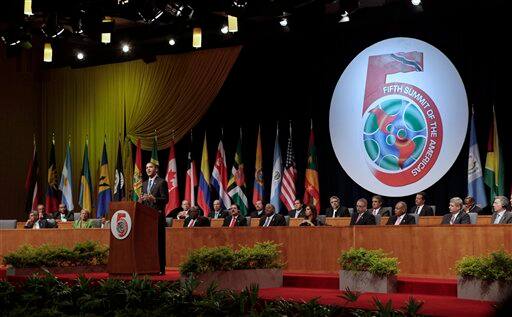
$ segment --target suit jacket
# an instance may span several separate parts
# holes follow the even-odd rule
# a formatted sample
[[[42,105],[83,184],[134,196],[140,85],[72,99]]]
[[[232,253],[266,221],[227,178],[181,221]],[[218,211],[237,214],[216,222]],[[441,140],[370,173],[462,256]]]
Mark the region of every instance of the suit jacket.
[[[453,224],[470,224],[470,216],[463,210],[461,210],[458,214]],[[450,213],[444,215],[442,220],[441,224],[450,224],[450,221],[452,217],[452,214]]]
[[[291,209],[293,210],[289,211],[289,214],[288,214],[290,218],[296,218],[295,216],[297,209]],[[302,210],[301,208],[299,214],[297,218],[301,218],[305,217],[305,212],[303,207]]]
[[[412,225],[416,224],[415,221],[415,217],[411,215],[407,214],[405,214],[400,223],[400,225]],[[397,215],[394,215],[390,217],[387,222],[386,225],[395,225],[395,223],[398,217]]]
[[[257,210],[255,210],[251,212],[250,215],[251,218],[260,218],[265,216],[265,214],[264,210],[261,210],[261,215],[260,213],[259,215]]]
[[[272,220],[270,222],[269,226],[286,226],[286,221],[284,217],[284,216],[275,213],[273,216]],[[266,214],[265,216],[261,217],[259,222],[259,226],[262,227],[264,225],[267,218]]]
[[[433,210],[431,206],[425,204],[422,208],[420,213],[419,216],[434,216],[434,214]],[[417,214],[417,210],[418,206],[415,205],[410,208],[409,213],[416,214]]]
[[[499,222],[499,224],[508,224],[512,223],[512,212],[506,211],[505,211],[501,218]],[[494,224],[494,222],[496,218],[498,213],[494,211],[491,217],[491,224]]]
[[[34,224],[30,225],[25,224],[24,227],[24,228],[28,229],[32,229],[35,223],[38,222],[39,226],[40,229],[49,228],[57,228],[58,226],[56,222],[49,222],[48,219],[43,218],[43,219],[34,221]]]
[[[224,210],[220,210],[218,218],[225,218],[229,215],[228,211]],[[214,219],[215,213],[215,212],[213,209],[208,215],[209,218]]]
[[[340,206],[336,212],[335,215],[335,217],[350,217],[350,214],[347,207],[343,206]],[[333,211],[332,207],[328,207],[325,212],[326,218],[333,217]]]
[[[68,211],[65,216],[66,220],[69,221],[74,221],[74,212]],[[61,220],[60,212],[58,211],[52,214],[53,219],[57,220]]]
[[[151,188],[149,193],[147,191],[149,180],[144,181],[142,185],[142,194],[146,194],[150,194],[154,196],[156,200],[154,203],[149,201],[143,201],[142,203],[145,205],[160,211],[164,211],[165,207],[168,202],[168,186],[166,181],[157,175],[155,178],[154,183]]]
[[[378,212],[379,215],[384,216],[390,216],[389,211],[390,210],[386,210],[382,207],[381,207]],[[369,212],[373,214],[373,209],[368,209]]]
[[[482,212],[482,208],[476,205],[473,205],[472,208],[470,208],[468,212],[472,212],[480,214]]]
[[[207,218],[202,216],[198,216],[196,219],[196,224],[195,222],[194,227],[209,227],[210,225],[210,220]],[[191,217],[187,217],[184,222],[183,228],[184,227],[188,227],[189,224],[192,219]]]
[[[247,226],[247,220],[245,216],[239,215],[236,220],[234,225],[237,226]],[[230,215],[228,215],[228,216],[224,218],[223,227],[229,227],[230,224],[232,220],[232,216]]]
[[[360,215],[356,212],[352,215],[350,225],[376,225],[376,220],[374,215],[367,211],[365,211],[359,220],[358,222],[357,219],[359,216]]]

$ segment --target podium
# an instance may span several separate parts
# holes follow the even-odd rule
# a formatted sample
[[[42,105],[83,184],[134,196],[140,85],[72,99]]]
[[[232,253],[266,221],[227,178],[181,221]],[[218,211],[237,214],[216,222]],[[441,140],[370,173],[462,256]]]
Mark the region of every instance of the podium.
[[[120,202],[111,202],[109,218],[111,220],[110,239],[110,247],[108,265],[108,272],[111,274],[147,274],[158,273],[160,269],[159,264],[158,241],[157,235],[158,229],[158,219],[159,215],[157,211],[151,208],[136,202],[126,201]]]

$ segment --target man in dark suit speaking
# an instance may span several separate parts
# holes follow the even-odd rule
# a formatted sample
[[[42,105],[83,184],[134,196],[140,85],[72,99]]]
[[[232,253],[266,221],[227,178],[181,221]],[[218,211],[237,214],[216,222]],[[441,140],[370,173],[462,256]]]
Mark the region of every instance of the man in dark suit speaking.
[[[158,166],[152,162],[146,163],[146,172],[148,176],[148,180],[144,181],[142,185],[142,196],[140,197],[139,202],[158,211],[159,215],[158,226],[158,245],[160,269],[160,274],[165,274],[165,265],[166,261],[165,252],[165,214],[164,216],[165,207],[168,202],[168,186],[166,181],[158,176]]]

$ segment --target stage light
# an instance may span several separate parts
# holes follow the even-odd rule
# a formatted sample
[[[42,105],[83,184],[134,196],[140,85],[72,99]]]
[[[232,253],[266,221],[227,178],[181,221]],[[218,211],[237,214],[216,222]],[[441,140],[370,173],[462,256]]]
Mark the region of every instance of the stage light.
[[[420,5],[421,4],[421,0],[411,0],[411,3],[416,6]]]
[[[63,33],[65,29],[58,23],[58,18],[56,13],[51,13],[48,17],[45,24],[44,23],[41,29],[43,33],[46,37],[56,38],[57,37]]]
[[[169,45],[173,46],[177,43],[176,42],[174,38],[170,38],[168,44],[169,42]]]
[[[84,53],[82,52],[77,52],[76,57],[78,60],[83,60],[85,57]]]
[[[43,57],[43,61],[46,62],[52,62],[52,57],[53,53],[51,44],[49,43],[45,43],[44,46]]]
[[[122,50],[124,53],[128,53],[130,50],[131,48],[128,44],[124,43],[126,44],[122,44]]]
[[[114,26],[114,22],[112,18],[110,17],[106,17],[102,20],[101,27],[102,31],[101,36],[101,42],[105,44],[107,44],[111,43],[111,33],[113,30]]]
[[[223,25],[223,27],[221,29],[221,33],[226,34],[228,33],[228,27],[227,25]]]
[[[279,22],[282,27],[286,27],[288,25],[288,21],[286,17],[285,19],[284,17],[279,21],[281,22]]]
[[[238,31],[238,21],[236,16],[234,16],[228,15],[228,31],[233,33]]]
[[[33,15],[32,8],[32,0],[24,0],[24,14],[29,16]]]
[[[235,0],[232,2],[232,6],[238,8],[245,8],[247,5],[247,1],[245,0]]]
[[[195,28],[193,28],[193,37],[192,46],[195,48],[200,48],[202,45],[202,32],[201,28],[197,27]]]
[[[180,1],[176,1],[172,0],[167,4],[165,6],[164,11],[168,13],[172,16],[179,18],[182,17],[186,17],[189,19],[191,19],[194,13],[194,9],[191,6]]]
[[[341,15],[341,19],[338,21],[341,23],[349,22],[350,20],[350,19],[349,15],[347,11],[343,11],[345,12]]]

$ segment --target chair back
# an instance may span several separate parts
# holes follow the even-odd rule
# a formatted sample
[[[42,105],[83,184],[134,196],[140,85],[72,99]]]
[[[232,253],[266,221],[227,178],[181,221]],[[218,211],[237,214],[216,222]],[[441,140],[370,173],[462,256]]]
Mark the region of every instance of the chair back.
[[[0,221],[0,229],[16,229],[17,225],[17,220],[15,219],[3,219],[1,220]]]
[[[477,220],[478,214],[474,212],[471,212],[467,214],[470,216],[470,224],[476,224],[477,222]]]

